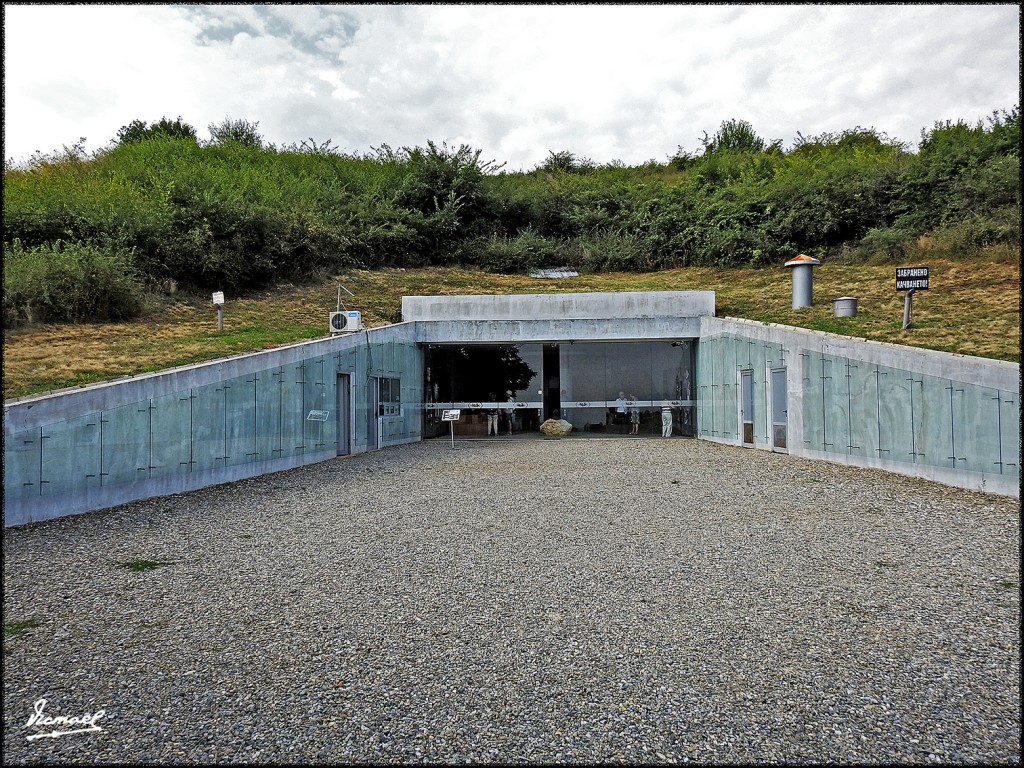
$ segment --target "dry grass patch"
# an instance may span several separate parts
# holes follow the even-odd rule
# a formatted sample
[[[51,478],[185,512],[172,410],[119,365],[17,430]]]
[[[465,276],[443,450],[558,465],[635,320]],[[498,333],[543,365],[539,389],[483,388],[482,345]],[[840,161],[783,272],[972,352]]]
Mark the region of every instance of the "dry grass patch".
[[[791,278],[788,268],[719,270],[710,268],[690,268],[647,273],[603,273],[556,280],[497,274],[458,268],[355,270],[305,286],[291,285],[228,300],[224,313],[224,333],[217,333],[217,316],[207,296],[183,297],[158,308],[143,319],[123,323],[47,326],[4,332],[3,397],[7,398],[167,368],[327,336],[328,313],[335,308],[339,281],[356,295],[342,294],[346,308],[362,312],[364,324],[371,327],[398,321],[403,295],[434,295],[686,290],[715,290],[717,314],[834,332],[874,340],[1013,361],[1020,360],[1020,253],[1013,258],[964,261],[915,257],[914,265],[930,266],[931,290],[915,293],[912,329],[902,330],[903,294],[894,292],[895,265],[849,265],[827,262],[814,270],[814,307],[791,309]],[[857,317],[834,318],[832,299],[848,295],[859,298]]]

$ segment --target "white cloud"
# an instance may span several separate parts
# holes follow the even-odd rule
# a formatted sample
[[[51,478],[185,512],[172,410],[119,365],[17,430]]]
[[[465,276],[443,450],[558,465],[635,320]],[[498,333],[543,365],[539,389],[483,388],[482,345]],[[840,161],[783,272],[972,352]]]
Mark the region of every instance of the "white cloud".
[[[185,118],[203,108],[188,85],[204,75],[199,55],[189,46],[193,31],[177,12],[165,7],[103,6],[6,6],[5,11],[5,156],[24,156],[35,150],[49,151],[85,136],[91,149],[101,147],[116,136],[117,129],[138,117],[153,119],[181,114]]]
[[[258,121],[266,139],[281,145],[311,137],[359,153],[387,142],[390,146],[467,143],[512,169],[534,167],[552,151],[568,150],[598,162],[664,160],[680,145],[692,151],[726,119],[746,119],[768,141],[869,126],[911,144],[938,119],[976,119],[1019,103],[1019,11],[1014,5],[782,6],[548,6],[542,5],[282,6],[5,6],[5,156],[21,159],[37,148],[47,152],[86,136],[90,150],[105,145],[130,120],[181,116],[204,137],[207,124],[229,117]]]

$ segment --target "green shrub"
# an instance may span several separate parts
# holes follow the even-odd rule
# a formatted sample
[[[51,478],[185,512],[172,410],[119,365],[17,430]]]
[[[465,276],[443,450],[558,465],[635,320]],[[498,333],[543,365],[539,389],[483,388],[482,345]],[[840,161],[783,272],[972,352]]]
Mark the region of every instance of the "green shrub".
[[[527,229],[513,238],[494,236],[488,238],[482,237],[469,241],[460,249],[459,260],[465,264],[476,265],[487,271],[508,274],[526,273],[535,268],[561,266],[566,260],[565,246],[561,241],[551,238],[543,237],[531,229]]]
[[[861,258],[872,263],[883,263],[900,261],[913,248],[918,239],[912,232],[896,227],[870,229],[860,241],[856,250]]]
[[[615,161],[601,166],[561,150],[533,171],[509,173],[468,146],[382,147],[362,156],[337,153],[324,141],[279,150],[263,141],[252,122],[227,120],[211,127],[212,142],[198,142],[190,125],[165,119],[151,126],[138,120],[123,128],[114,146],[88,157],[80,143],[48,155],[38,153],[23,167],[4,166],[3,243],[17,261],[4,285],[6,321],[112,318],[132,313],[139,300],[135,285],[172,279],[185,288],[244,291],[330,270],[460,264],[508,274],[562,264],[587,271],[779,265],[798,253],[842,254],[845,259],[899,260],[925,248],[956,257],[989,248],[1020,248],[1020,118],[1018,107],[975,126],[947,121],[925,135],[917,154],[870,128],[803,138],[789,151],[758,136],[748,122],[727,119],[698,156],[681,151],[668,162],[629,167]],[[92,300],[83,295],[90,285],[100,286]],[[93,249],[68,243],[103,243]]]
[[[601,232],[574,239],[569,248],[568,265],[582,272],[627,271],[647,271],[655,269],[647,241],[635,235],[616,232]]]
[[[994,245],[1009,245],[1019,247],[1021,234],[1020,208],[1014,207],[1006,207],[1001,209],[992,210],[983,215],[970,216],[936,228],[931,234],[936,247],[951,256],[964,256],[974,254],[982,248]]]
[[[79,322],[127,319],[140,315],[143,309],[143,291],[137,279],[131,253],[96,245],[61,241],[26,249],[18,239],[4,246],[4,325],[8,327],[38,322]]]

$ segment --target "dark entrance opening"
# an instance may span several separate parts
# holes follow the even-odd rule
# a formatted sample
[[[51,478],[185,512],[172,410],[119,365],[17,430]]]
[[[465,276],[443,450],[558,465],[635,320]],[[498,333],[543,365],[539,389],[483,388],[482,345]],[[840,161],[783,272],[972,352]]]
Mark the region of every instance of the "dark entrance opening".
[[[544,392],[543,399],[543,416],[545,420],[553,418],[561,403],[559,345],[555,344],[544,345],[543,356]]]
[[[573,434],[665,436],[664,413],[671,415],[671,436],[694,437],[696,399],[694,389],[696,343],[692,339],[660,340],[533,342],[518,344],[463,343],[426,345],[425,354],[424,437],[447,436],[453,428],[455,436],[495,437],[495,420],[498,436],[536,434],[542,421],[557,415],[573,425]],[[444,409],[460,409],[461,417],[453,426],[440,420]]]
[[[539,415],[542,409],[543,378],[541,373],[544,352],[541,344],[472,344],[430,345],[426,348],[425,369],[424,437],[440,436],[453,429],[456,436],[492,436],[495,429],[503,436],[537,430],[540,424]],[[461,413],[459,420],[451,426],[440,421],[442,409],[459,409]]]

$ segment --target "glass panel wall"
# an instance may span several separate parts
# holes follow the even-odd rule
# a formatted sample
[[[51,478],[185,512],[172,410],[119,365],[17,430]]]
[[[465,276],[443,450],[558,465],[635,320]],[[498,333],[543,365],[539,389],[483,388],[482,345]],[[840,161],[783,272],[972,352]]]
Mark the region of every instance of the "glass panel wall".
[[[694,436],[694,343],[686,341],[615,342],[560,344],[561,415],[578,430],[611,434],[663,434],[662,411],[667,408],[671,416],[673,435]]]
[[[671,434],[694,437],[695,392],[693,340],[637,342],[565,342],[554,345],[433,345],[426,348],[425,383],[425,436],[448,434],[448,426],[440,422],[441,409],[458,408],[464,412],[454,427],[456,434],[484,436],[493,431],[493,417],[499,417],[498,435],[538,429],[542,418],[555,415],[572,423],[575,432],[662,435],[662,409],[671,414]]]
[[[462,409],[462,417],[453,425],[456,435],[486,435],[498,416],[499,435],[539,429],[541,419],[543,379],[543,344],[536,343],[517,345],[430,345],[425,350],[424,373],[424,438],[448,433],[448,424],[440,422],[442,409]]]

